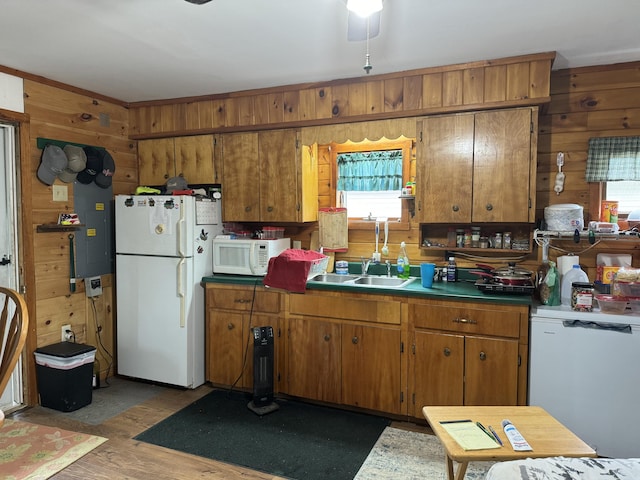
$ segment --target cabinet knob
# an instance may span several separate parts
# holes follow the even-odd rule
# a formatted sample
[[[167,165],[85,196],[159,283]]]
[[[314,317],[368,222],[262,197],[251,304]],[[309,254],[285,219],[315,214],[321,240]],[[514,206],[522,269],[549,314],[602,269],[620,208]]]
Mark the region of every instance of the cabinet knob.
[[[326,342],[330,341],[331,337],[331,335],[327,334],[324,335],[324,339]]]
[[[451,355],[451,350],[447,347],[445,347],[443,351],[444,355],[445,356],[447,357]]]
[[[273,210],[273,206],[268,206],[267,209],[268,212],[272,212]]]
[[[169,177],[169,176],[166,172],[164,175],[165,180],[166,179],[170,178]]]
[[[353,344],[357,344],[359,340],[357,336],[353,336],[355,337],[352,337],[352,342]]]
[[[490,203],[486,205],[486,209],[487,211],[491,211],[493,208],[492,203],[491,205]]]
[[[459,211],[459,207],[458,205],[454,205],[453,204],[452,209],[454,212],[458,212]]]
[[[233,330],[235,327],[236,326],[232,323],[228,323],[227,327],[229,331],[230,330]]]
[[[482,351],[481,351],[479,355],[480,360],[482,361],[486,360],[486,353]]]
[[[245,212],[249,212],[251,211],[251,207],[250,206],[246,206],[245,208]]]

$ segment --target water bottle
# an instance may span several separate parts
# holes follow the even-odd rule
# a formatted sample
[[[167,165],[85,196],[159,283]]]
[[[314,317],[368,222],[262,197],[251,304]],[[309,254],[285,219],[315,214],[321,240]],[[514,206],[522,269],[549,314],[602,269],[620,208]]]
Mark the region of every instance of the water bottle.
[[[577,264],[573,265],[571,270],[570,270],[562,276],[561,283],[561,304],[571,306],[571,300],[572,282],[582,282],[587,283],[589,282],[587,274],[581,269],[580,265]]]

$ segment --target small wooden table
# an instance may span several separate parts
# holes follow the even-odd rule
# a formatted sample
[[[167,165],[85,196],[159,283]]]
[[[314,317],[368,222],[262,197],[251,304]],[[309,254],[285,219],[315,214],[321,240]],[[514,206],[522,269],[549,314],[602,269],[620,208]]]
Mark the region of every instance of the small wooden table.
[[[594,450],[540,407],[534,406],[424,406],[423,413],[433,431],[444,447],[448,480],[463,480],[469,461],[501,461],[528,458],[561,456],[570,457],[593,457],[597,456]],[[492,426],[503,443],[502,447],[494,449],[476,450],[465,450],[445,431],[439,422],[466,419],[482,423],[485,427]],[[518,452],[513,450],[502,428],[503,419],[509,419],[533,449],[532,451]],[[460,462],[454,478],[453,461]]]

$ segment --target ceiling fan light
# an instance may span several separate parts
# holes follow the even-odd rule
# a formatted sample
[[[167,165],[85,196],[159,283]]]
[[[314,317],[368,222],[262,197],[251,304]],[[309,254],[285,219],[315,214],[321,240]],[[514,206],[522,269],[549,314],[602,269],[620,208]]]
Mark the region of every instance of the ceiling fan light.
[[[351,11],[364,18],[365,18],[376,12],[381,11],[383,7],[382,0],[347,0],[347,9]]]

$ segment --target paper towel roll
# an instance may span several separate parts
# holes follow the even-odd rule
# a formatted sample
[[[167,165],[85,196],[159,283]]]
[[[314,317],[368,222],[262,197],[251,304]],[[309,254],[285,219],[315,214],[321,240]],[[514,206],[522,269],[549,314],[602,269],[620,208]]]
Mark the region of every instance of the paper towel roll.
[[[572,269],[574,265],[579,264],[579,256],[575,255],[565,255],[557,258],[558,271],[561,277],[568,271]]]

